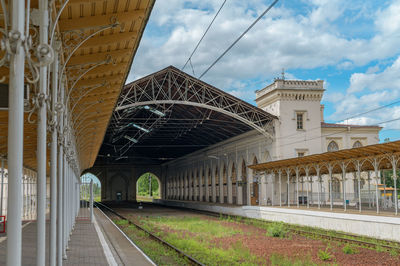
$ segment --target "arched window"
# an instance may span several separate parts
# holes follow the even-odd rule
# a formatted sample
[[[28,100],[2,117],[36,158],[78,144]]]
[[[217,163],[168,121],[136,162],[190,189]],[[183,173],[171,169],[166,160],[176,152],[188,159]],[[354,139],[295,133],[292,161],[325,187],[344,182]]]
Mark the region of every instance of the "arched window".
[[[361,142],[360,141],[356,141],[355,143],[354,141],[353,148],[358,148],[363,146]]]
[[[332,178],[332,185],[333,199],[340,199],[341,193],[341,184],[339,179],[337,178]]]
[[[331,141],[328,146],[327,148],[328,152],[336,151],[339,150],[339,146],[338,145],[335,141]]]

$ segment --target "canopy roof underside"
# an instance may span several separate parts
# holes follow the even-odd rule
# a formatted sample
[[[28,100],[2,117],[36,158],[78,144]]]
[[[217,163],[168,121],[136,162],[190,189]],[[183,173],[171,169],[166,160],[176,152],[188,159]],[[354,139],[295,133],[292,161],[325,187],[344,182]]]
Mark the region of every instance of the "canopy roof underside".
[[[115,163],[146,164],[159,164],[182,156],[255,129],[269,138],[273,135],[273,122],[274,116],[225,92],[199,80],[171,66],[126,85],[121,94],[111,120],[102,146],[96,164]]]
[[[61,53],[60,72],[65,63],[66,80],[65,85],[65,94],[71,96],[67,104],[71,114],[79,162],[81,170],[91,167],[95,161],[114,107],[127,76],[134,56],[137,49],[144,29],[155,1],[153,0],[69,0],[62,12],[56,29],[55,40],[59,40],[61,47]],[[24,124],[24,165],[29,168],[36,169],[36,145],[37,139],[36,122],[28,122],[28,116],[26,112]],[[0,154],[7,154],[8,122],[8,111],[3,109],[0,113]],[[51,1],[50,13],[53,21],[64,4],[64,1]],[[9,69],[1,66],[0,71],[1,77],[6,76],[4,84],[8,84]],[[31,9],[38,9],[38,0],[32,0]],[[35,88],[31,85],[30,94],[33,99]],[[25,71],[26,76],[30,76],[28,67]],[[3,14],[0,25],[4,28]],[[34,114],[31,120],[36,120]],[[0,56],[5,55],[2,51]],[[33,28],[38,27],[31,24]]]

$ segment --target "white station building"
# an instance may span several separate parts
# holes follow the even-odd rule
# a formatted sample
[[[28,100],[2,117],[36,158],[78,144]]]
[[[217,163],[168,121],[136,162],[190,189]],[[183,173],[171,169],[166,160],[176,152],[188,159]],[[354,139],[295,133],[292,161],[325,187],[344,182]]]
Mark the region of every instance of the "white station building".
[[[379,143],[380,127],[324,123],[324,106],[320,103],[325,91],[322,80],[311,81],[276,79],[273,83],[260,90],[256,91],[256,102],[258,107],[277,117],[274,121],[274,140],[267,139],[255,130],[233,138],[167,163],[168,168],[173,170],[174,181],[169,183],[167,191],[167,198],[174,199],[190,199],[201,195],[205,201],[246,205],[279,205],[279,198],[282,204],[288,204],[287,190],[289,189],[289,204],[296,204],[296,180],[290,180],[288,186],[286,181],[281,180],[281,196],[279,196],[279,181],[277,175],[264,174],[257,177],[251,169],[246,169],[249,165],[327,152],[360,147]],[[345,188],[347,204],[355,206],[358,200],[358,187],[356,175],[348,173]],[[317,177],[310,178],[314,185],[300,179],[299,192],[299,197],[305,196],[308,189],[310,203],[317,204],[318,192]],[[334,204],[343,204],[343,188],[340,181],[340,177],[334,177],[332,181],[332,191]],[[321,204],[326,204],[329,199],[329,176],[323,176],[319,193]],[[362,173],[361,192],[368,183],[371,191],[376,182],[374,178],[368,178],[368,173]],[[190,185],[194,177],[203,175],[202,187],[210,187],[204,191],[188,188],[199,186],[195,184]],[[274,191],[270,188],[274,182]],[[207,170],[210,174],[206,180]]]

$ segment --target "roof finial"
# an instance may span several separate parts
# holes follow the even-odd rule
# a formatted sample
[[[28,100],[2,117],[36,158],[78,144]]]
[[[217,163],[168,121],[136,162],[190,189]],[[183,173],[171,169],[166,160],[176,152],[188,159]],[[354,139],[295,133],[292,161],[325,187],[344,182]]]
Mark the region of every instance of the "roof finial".
[[[281,76],[282,74],[281,79],[284,80],[285,80],[285,72],[283,67],[282,70]]]

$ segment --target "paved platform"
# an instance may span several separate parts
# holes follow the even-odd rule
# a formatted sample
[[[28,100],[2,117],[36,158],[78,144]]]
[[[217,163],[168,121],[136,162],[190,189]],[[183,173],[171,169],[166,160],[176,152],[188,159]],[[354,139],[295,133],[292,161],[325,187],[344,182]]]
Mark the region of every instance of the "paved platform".
[[[70,248],[67,252],[67,260],[63,260],[64,265],[109,265],[105,256],[98,236],[95,230],[94,225],[87,221],[77,221],[75,228],[71,236]],[[24,224],[22,232],[22,265],[36,265],[36,222],[29,222]],[[7,239],[5,235],[0,238],[0,265],[6,265],[6,253]],[[49,265],[49,253],[48,249],[49,245],[49,225],[47,222],[46,231],[46,264]]]
[[[134,243],[127,239],[121,231],[102,213],[95,208],[95,222],[93,223],[87,220],[77,220],[75,227],[72,233],[67,254],[67,259],[62,261],[64,265],[72,265],[76,266],[81,265],[94,265],[98,266],[107,265],[155,265],[152,261],[137,248]],[[36,265],[36,221],[31,221],[23,224],[22,235],[22,265]],[[6,256],[7,236],[4,234],[0,236],[0,265],[6,265]],[[46,265],[49,265],[49,224],[47,221],[46,228]]]
[[[103,234],[113,256],[115,260],[118,265],[135,265],[146,266],[155,265],[140,249],[117,228],[109,218],[104,215],[104,213],[97,209],[95,209],[94,212],[97,222]]]

